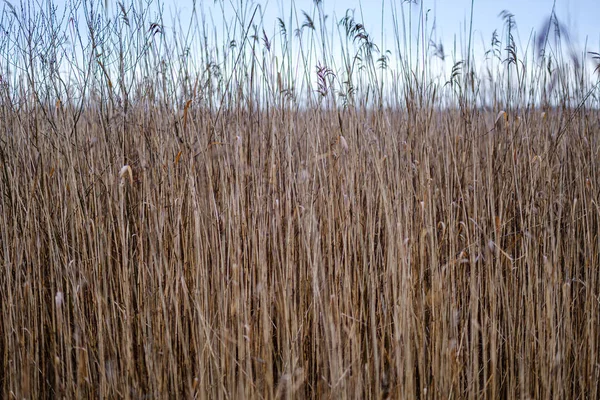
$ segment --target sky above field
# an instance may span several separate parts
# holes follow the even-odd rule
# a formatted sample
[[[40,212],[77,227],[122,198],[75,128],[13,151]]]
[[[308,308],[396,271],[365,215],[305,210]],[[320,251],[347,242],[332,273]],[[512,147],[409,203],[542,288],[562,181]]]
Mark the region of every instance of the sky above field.
[[[514,36],[520,52],[532,50],[535,32],[540,32],[553,10],[567,32],[576,53],[581,55],[586,51],[600,52],[600,0],[473,0],[361,0],[322,0],[320,6],[327,17],[327,27],[335,41],[340,39],[336,34],[336,23],[342,19],[348,10],[353,10],[355,20],[362,23],[377,45],[386,50],[394,51],[394,21],[401,25],[403,7],[405,22],[412,21],[412,43],[416,43],[417,36],[423,34],[419,30],[419,20],[427,20],[425,36],[443,44],[447,56],[452,56],[455,50],[457,59],[461,59],[464,55],[468,41],[469,24],[471,20],[471,8],[473,4],[472,49],[475,55],[481,56],[489,49],[494,31],[504,40],[503,20],[500,14],[505,10],[514,15],[517,30]],[[245,19],[260,5],[258,14],[267,35],[277,35],[279,31],[277,21],[278,16],[287,23],[291,21],[297,26],[303,23],[303,12],[318,20],[316,0],[143,0],[163,3],[163,16],[167,30],[170,22],[178,18],[184,27],[188,21],[194,8],[205,16],[207,24],[219,31],[225,19],[230,25],[238,16],[234,11],[245,10]],[[116,0],[97,0],[106,4],[115,12]],[[71,0],[53,0],[60,7]],[[290,18],[290,10],[296,10],[294,17]],[[17,0],[8,0],[17,5]],[[421,11],[426,17],[422,18]]]
[[[426,20],[425,36],[444,46],[446,57],[446,68],[456,61],[465,58],[471,17],[471,7],[473,4],[472,53],[477,61],[485,58],[484,52],[490,49],[493,32],[497,31],[502,41],[502,49],[506,47],[504,24],[501,13],[505,10],[513,14],[516,23],[515,40],[521,54],[533,50],[535,33],[541,32],[553,9],[558,19],[569,34],[569,47],[575,54],[582,56],[589,51],[600,52],[600,26],[598,20],[600,13],[600,0],[474,0],[426,0],[420,1],[392,0],[321,0],[322,12],[328,16],[327,25],[330,32],[335,32],[335,24],[343,18],[347,10],[353,10],[355,20],[363,23],[367,31],[378,46],[395,54],[394,21],[400,26],[402,17],[401,10],[402,5],[406,26],[411,21],[413,52],[417,37],[423,33],[419,31],[419,20]],[[217,28],[224,18],[230,22],[235,20],[236,16],[233,10],[244,8],[250,15],[259,3],[266,35],[276,35],[279,31],[276,18],[281,17],[286,23],[291,20],[297,27],[303,23],[303,11],[317,21],[318,13],[314,0],[263,0],[251,2],[244,0],[206,1],[196,0],[196,9],[203,11],[209,23],[214,23]],[[190,15],[194,4],[194,0],[164,0],[165,16],[176,14],[183,20]],[[294,8],[297,13],[290,19],[290,12]],[[340,38],[334,33],[332,37],[334,42]]]
[[[361,23],[381,54],[388,54],[390,63],[407,60],[419,72],[420,62],[424,49],[429,56],[434,52],[431,44],[443,45],[445,58],[432,56],[425,62],[434,76],[447,78],[454,65],[461,61],[473,61],[472,65],[479,72],[483,71],[490,59],[493,32],[501,42],[497,47],[497,65],[504,65],[507,55],[507,33],[504,15],[508,12],[514,16],[515,28],[512,32],[520,60],[530,58],[535,52],[536,35],[542,31],[553,10],[564,32],[561,42],[562,53],[580,60],[585,59],[589,66],[588,71],[593,71],[596,66],[588,52],[600,53],[600,0],[358,0],[122,0],[128,7],[131,1],[136,7],[151,3],[150,12],[146,21],[157,21],[158,9],[156,4],[162,4],[162,23],[165,31],[187,32],[190,25],[204,20],[213,49],[223,49],[241,38],[241,22],[245,30],[253,15],[252,24],[259,27],[258,35],[265,35],[275,42],[273,53],[282,50],[277,41],[282,42],[278,18],[284,21],[290,35],[305,22],[306,15],[313,19],[318,32],[319,15],[326,15],[327,54],[326,66],[339,71],[342,64],[340,46],[344,39],[339,22],[350,10],[355,21]],[[120,12],[116,0],[85,0],[106,6],[108,16]],[[322,65],[321,51],[313,51],[314,57],[306,63],[311,66]],[[52,0],[59,10],[67,4],[79,3],[74,0]],[[81,18],[79,27],[85,30],[85,19]],[[196,35],[202,35],[203,29],[194,30]],[[317,46],[320,50],[320,37],[317,33]],[[472,20],[472,37],[468,38]],[[19,0],[7,0],[16,5]]]
[[[474,40],[482,40],[489,41],[494,30],[502,31],[501,11],[506,10],[514,14],[520,39],[525,46],[532,32],[539,30],[554,8],[559,20],[567,27],[573,40],[583,47],[587,38],[591,49],[597,51],[600,44],[600,27],[598,23],[600,15],[600,0],[475,0],[473,4],[473,26]],[[393,31],[391,11],[391,5],[403,3],[408,12],[408,0],[322,0],[323,11],[331,17],[330,21],[339,21],[344,15],[347,9],[355,9],[357,20],[362,19],[368,31],[373,33],[376,37],[381,37],[382,15],[384,35],[391,37]],[[430,27],[435,19],[437,34],[440,38],[449,43],[468,29],[472,4],[471,0],[423,0],[423,8],[428,14]],[[260,4],[264,11],[265,26],[275,25],[277,16],[285,19],[292,7],[299,11],[305,11],[311,16],[315,8],[315,0],[271,0],[269,1],[256,1],[251,4]],[[183,18],[192,10],[194,0],[164,0],[165,9],[168,13],[178,10]],[[205,1],[197,0],[197,7],[202,7],[209,13],[213,12],[216,21],[220,16],[221,8],[214,5],[213,0]],[[412,11],[413,21],[417,21],[421,10],[420,1],[413,0]],[[225,1],[226,11],[231,9],[232,4],[238,7],[240,0]]]

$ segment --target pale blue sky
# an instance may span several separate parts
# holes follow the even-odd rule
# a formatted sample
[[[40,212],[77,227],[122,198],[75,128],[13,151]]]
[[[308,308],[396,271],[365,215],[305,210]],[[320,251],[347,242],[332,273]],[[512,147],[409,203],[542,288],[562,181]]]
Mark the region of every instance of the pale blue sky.
[[[473,45],[476,53],[482,53],[484,47],[489,50],[493,30],[497,30],[500,35],[503,28],[503,21],[499,15],[504,9],[514,14],[518,30],[515,38],[521,51],[525,49],[532,39],[532,32],[538,31],[551,12],[554,4],[558,18],[567,27],[579,54],[585,50],[600,52],[600,0],[475,0],[473,12]],[[343,17],[347,9],[355,9],[355,19],[362,22],[377,44],[387,50],[394,50],[392,7],[394,4],[398,13],[402,3],[408,20],[408,0],[321,0],[324,13],[328,15],[328,28]],[[290,9],[296,9],[300,20],[302,10],[315,17],[315,0],[195,0],[197,9],[202,9],[207,17],[209,25],[213,23],[218,27],[223,18],[222,6],[225,11],[225,18],[231,22],[234,18],[233,9],[245,8],[249,10],[259,3],[264,13],[264,26],[268,35],[278,32],[276,25],[276,18],[281,17],[288,23]],[[428,28],[431,29],[434,19],[436,24],[435,39],[443,43],[447,55],[451,56],[454,41],[465,46],[467,42],[466,35],[470,18],[471,0],[422,0],[423,8],[428,14]],[[164,3],[166,28],[172,20],[172,15],[176,14],[184,27],[188,20],[194,0],[152,0]],[[412,8],[413,34],[416,34],[416,24],[419,18],[421,0],[413,0]],[[113,12],[117,0],[99,0],[106,3]],[[59,7],[72,0],[53,0]],[[19,0],[8,0],[16,5]]]
[[[432,39],[444,45],[446,60],[442,62],[436,59],[430,64],[435,69],[434,73],[446,78],[455,61],[465,60],[472,0],[426,0],[410,2],[406,0],[322,0],[321,7],[328,17],[327,24],[331,42],[327,47],[331,50],[333,69],[340,68],[338,47],[340,42],[336,25],[345,14],[347,9],[355,9],[355,21],[364,23],[366,29],[381,51],[391,50],[391,61],[408,58],[403,48],[398,52],[394,36],[394,21],[401,25],[401,6],[404,11],[406,21],[411,20],[413,24],[412,35],[412,59],[415,60],[417,28],[422,8],[427,17],[427,42],[434,22],[436,27]],[[502,42],[501,50],[506,49],[503,20],[499,14],[504,10],[511,12],[515,18],[517,29],[514,35],[518,50],[518,59],[522,58],[525,51],[531,56],[534,42],[533,31],[539,32],[555,6],[556,15],[569,32],[572,42],[571,50],[580,59],[586,51],[600,52],[600,0],[475,0],[473,11],[473,36],[472,49],[476,68],[481,67],[485,57],[484,52],[491,47],[492,31],[497,30]],[[245,25],[258,4],[262,7],[262,23],[269,38],[280,38],[277,18],[281,16],[290,32],[304,22],[302,11],[318,19],[314,0],[195,0],[199,19],[204,18],[209,28],[214,27],[217,34],[215,46],[228,47],[229,40],[240,39],[239,29],[232,37],[223,38],[223,18],[231,25],[236,18],[235,10],[246,12]],[[193,0],[132,0],[136,3],[151,1],[164,3],[164,28],[169,31],[175,21],[179,20],[181,28],[186,29],[192,14]],[[109,5],[109,15],[115,11],[117,0],[90,0]],[[308,63],[311,67],[320,64],[320,53],[315,52],[313,57]],[[289,26],[291,10],[296,10],[298,21],[293,17],[293,28]],[[60,9],[66,3],[75,0],[54,0]],[[586,55],[590,66],[595,67]],[[15,4],[20,0],[8,0]],[[427,51],[431,54],[431,49],[426,45]],[[40,0],[40,4],[48,4]],[[131,0],[123,0],[127,4]]]
[[[524,46],[532,30],[538,31],[556,3],[557,17],[568,27],[573,38],[582,45],[587,37],[591,48],[598,50],[600,43],[600,0],[475,0],[473,16],[474,39],[480,41],[481,36],[488,42],[494,29],[502,30],[502,21],[499,15],[502,10],[507,10],[514,14],[521,40]],[[323,0],[324,12],[337,21],[343,17],[346,9],[355,9],[358,17],[362,11],[364,25],[378,40],[381,35],[382,14],[384,16],[384,36],[392,36],[391,15],[391,5],[406,2],[406,0]],[[424,9],[429,11],[430,21],[436,20],[438,34],[447,42],[451,42],[455,34],[459,35],[464,29],[470,18],[471,0],[423,0]],[[265,26],[274,25],[276,17],[285,17],[293,5],[298,11],[305,11],[310,14],[314,7],[314,0],[273,0],[261,1],[251,3],[262,5],[265,12]],[[178,8],[182,16],[186,16],[192,8],[192,0],[164,0],[167,13]],[[220,13],[220,8],[215,7],[213,0],[204,1],[198,0],[197,6]],[[413,5],[413,21],[418,18],[420,5]],[[224,1],[230,10],[231,4],[238,5],[240,0]],[[216,19],[220,18],[220,14],[215,14]]]
[[[489,49],[493,31],[497,30],[500,36],[503,31],[503,21],[499,14],[505,9],[515,16],[517,30],[514,36],[521,56],[523,51],[531,51],[533,44],[533,33],[540,31],[555,5],[555,12],[561,22],[567,27],[574,46],[573,50],[580,56],[586,51],[600,52],[600,0],[475,0],[473,12],[473,40],[472,47],[476,60],[482,60],[484,51]],[[400,5],[403,4],[406,21],[412,13],[413,27],[413,53],[417,26],[421,9],[421,1],[413,1],[412,12],[409,14],[409,1],[402,0],[322,0],[322,6],[325,14],[329,16],[327,23],[329,29],[344,16],[347,9],[355,9],[355,19],[364,23],[366,30],[383,50],[391,50],[396,56],[392,7],[394,5],[398,14],[396,21],[400,22]],[[435,19],[436,29],[433,37],[439,43],[443,43],[447,58],[446,64],[452,65],[454,44],[457,46],[455,61],[461,59],[466,53],[460,49],[461,44],[466,49],[471,7],[471,0],[423,0],[423,9],[427,14],[428,35]],[[240,3],[246,4],[247,10],[253,10],[256,4],[260,4],[264,13],[263,23],[268,36],[278,32],[275,18],[280,17],[288,23],[291,8],[296,8],[300,25],[303,21],[301,10],[315,17],[315,2],[311,0],[256,0],[252,2],[244,0],[196,0],[197,9],[202,8],[210,23],[220,24],[225,10],[225,18],[232,22],[234,18],[233,7],[240,9]],[[170,20],[169,15],[177,10],[183,24],[192,9],[193,0],[164,0],[166,23]],[[336,33],[333,37],[335,46],[339,38]],[[501,36],[503,49],[506,45],[505,37]]]

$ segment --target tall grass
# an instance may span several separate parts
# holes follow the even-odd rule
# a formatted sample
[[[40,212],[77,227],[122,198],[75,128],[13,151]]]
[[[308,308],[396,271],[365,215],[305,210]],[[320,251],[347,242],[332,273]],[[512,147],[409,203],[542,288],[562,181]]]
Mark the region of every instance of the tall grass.
[[[391,6],[397,29],[391,51],[377,45],[355,12],[329,26],[319,2],[307,12],[292,9],[276,23],[262,20],[262,8],[242,2],[231,11],[221,2],[223,23],[215,24],[198,8],[188,20],[165,21],[157,4],[117,3],[114,9],[87,0],[64,9],[5,3],[1,18],[0,145],[0,291],[0,397],[5,398],[528,398],[599,398],[600,373],[600,120],[597,72],[587,56],[565,51],[552,35],[561,27],[555,15],[526,52],[516,46],[514,16],[506,12],[501,33],[493,36],[487,60],[477,65],[470,38],[466,55],[455,52],[451,71],[436,69],[435,64],[449,55],[429,36],[424,15],[413,21],[412,3]],[[411,44],[412,24],[419,25],[420,40]]]

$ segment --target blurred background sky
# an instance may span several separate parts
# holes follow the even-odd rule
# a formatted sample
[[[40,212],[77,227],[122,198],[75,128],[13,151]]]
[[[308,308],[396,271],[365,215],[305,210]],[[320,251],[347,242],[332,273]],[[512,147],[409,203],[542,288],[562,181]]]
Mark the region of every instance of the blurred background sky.
[[[402,0],[322,0],[320,5],[324,14],[328,15],[327,24],[329,32],[335,32],[332,36],[334,48],[339,39],[334,25],[342,19],[348,9],[353,10],[355,20],[364,24],[367,31],[382,51],[389,50],[396,55],[394,36],[394,19],[399,25],[401,18],[401,6],[404,11],[405,21],[412,20],[413,53],[422,12],[426,15],[427,23],[426,36],[443,45],[447,59],[445,64],[451,66],[453,62],[464,58],[468,41],[469,24],[471,19],[471,6],[473,5],[473,25],[472,48],[475,59],[481,61],[491,46],[492,36],[495,29],[502,40],[502,49],[506,47],[504,24],[501,13],[505,10],[513,14],[516,22],[515,40],[520,53],[533,51],[534,34],[540,32],[554,9],[556,15],[568,32],[570,39],[570,50],[580,56],[589,51],[600,52],[600,0],[475,0],[472,4],[471,0]],[[237,18],[233,10],[245,9],[250,15],[258,3],[264,29],[268,36],[276,36],[279,31],[276,18],[280,17],[287,23],[291,20],[299,25],[303,22],[303,10],[316,21],[318,13],[315,0],[264,0],[250,2],[245,0],[164,0],[164,15],[167,26],[172,15],[176,15],[183,23],[190,16],[194,6],[206,16],[208,24],[213,24],[218,29],[224,18],[230,22]],[[290,19],[290,12],[293,8],[298,13]]]
[[[227,48],[231,40],[241,40],[240,19],[246,26],[256,9],[254,24],[264,28],[266,36],[275,42],[275,52],[279,51],[280,31],[277,19],[281,18],[286,24],[289,35],[305,21],[304,13],[310,16],[318,27],[319,10],[328,17],[326,21],[328,48],[333,65],[328,65],[335,69],[341,67],[339,47],[343,30],[337,26],[348,10],[353,11],[355,21],[363,23],[372,40],[381,52],[390,51],[390,62],[408,58],[415,64],[417,48],[426,49],[429,55],[433,53],[429,40],[444,46],[445,61],[433,56],[428,62],[434,74],[447,76],[454,63],[466,59],[472,10],[472,38],[471,47],[475,69],[484,68],[487,51],[491,49],[492,35],[495,30],[501,42],[498,59],[505,58],[507,45],[505,25],[501,12],[507,11],[514,15],[516,27],[513,33],[520,61],[526,53],[529,59],[534,53],[536,34],[541,33],[553,10],[570,40],[561,40],[563,53],[569,59],[576,56],[578,60],[585,59],[592,72],[598,63],[593,63],[588,51],[600,53],[600,0],[473,0],[338,0],[122,0],[126,4],[151,4],[151,13],[145,21],[157,21],[158,4],[162,5],[162,22],[165,30],[170,31],[176,30],[178,36],[188,31],[188,25],[204,21],[208,30],[207,35],[216,48]],[[47,7],[50,1],[54,2],[60,11],[67,4],[81,4],[81,0],[35,0],[40,7]],[[404,41],[403,32],[405,28],[410,33],[410,57],[406,57],[406,51],[395,37],[396,26],[400,34],[400,41]],[[117,0],[85,0],[104,5],[109,16],[118,11]],[[316,58],[309,61],[311,68],[320,63],[321,53],[315,52]],[[417,38],[424,34],[425,45],[417,45]],[[426,21],[426,31],[420,31],[420,21]],[[85,20],[80,19],[81,28],[85,29]],[[19,0],[8,0],[8,2],[17,5]],[[225,26],[236,28],[227,33]],[[315,46],[320,50],[320,42]],[[406,27],[401,26],[404,19]],[[203,33],[201,29],[194,34]]]
[[[583,46],[587,37],[590,47],[598,49],[600,42],[600,0],[474,0],[473,5],[473,26],[474,40],[490,41],[492,33],[496,28],[500,33],[503,21],[499,15],[504,9],[514,14],[521,43],[524,47],[532,32],[539,30],[554,8],[559,20],[567,27],[572,38],[578,45]],[[393,33],[391,9],[394,3],[399,10],[399,4],[404,3],[404,7],[407,11],[409,0],[322,0],[323,11],[330,17],[328,24],[338,21],[344,16],[347,9],[355,9],[358,21],[360,14],[367,29],[378,41],[381,36],[382,16],[384,35],[391,37]],[[468,29],[472,0],[422,0],[423,8],[428,14],[430,28],[435,20],[437,36],[448,44]],[[265,27],[275,26],[277,17],[282,17],[285,21],[291,8],[313,15],[315,0],[270,0],[252,2],[236,0],[226,1],[196,0],[196,7],[204,9],[208,14],[212,13],[216,21],[221,18],[221,7],[217,5],[220,1],[225,4],[226,16],[233,17],[228,11],[240,4],[260,4],[264,12]],[[193,0],[164,0],[166,15],[177,11],[182,18],[190,13],[193,7]],[[421,0],[412,0],[413,21],[417,21],[421,10]]]
[[[320,0],[322,10],[328,17],[327,24],[329,32],[334,32],[333,40],[339,40],[333,25],[342,19],[348,9],[354,10],[355,20],[363,23],[374,41],[385,50],[394,50],[394,22],[393,9],[397,12],[396,21],[400,23],[400,8],[404,9],[406,21],[412,20],[413,44],[417,33],[421,10],[427,15],[427,36],[444,45],[446,55],[452,56],[454,44],[466,46],[472,5],[473,3],[473,27],[472,48],[475,54],[481,56],[490,46],[493,31],[497,30],[500,36],[503,31],[503,21],[499,14],[505,9],[514,15],[517,29],[514,36],[520,52],[531,48],[534,32],[539,32],[554,8],[559,20],[567,29],[576,53],[581,54],[585,51],[600,52],[600,0],[473,0],[423,0]],[[317,21],[316,0],[133,0],[135,4],[150,1],[163,3],[163,16],[166,28],[178,18],[183,28],[189,22],[194,8],[205,16],[207,24],[219,31],[224,18],[230,23],[236,19],[235,10],[245,10],[252,13],[256,5],[260,5],[263,25],[268,36],[278,33],[277,18],[281,17],[287,24],[290,20],[290,10],[296,10],[299,26],[303,22],[302,10]],[[108,5],[109,11],[115,12],[117,0],[99,0]],[[76,0],[53,0],[59,8]],[[16,5],[20,0],[7,0]],[[38,0],[41,7],[44,0]]]

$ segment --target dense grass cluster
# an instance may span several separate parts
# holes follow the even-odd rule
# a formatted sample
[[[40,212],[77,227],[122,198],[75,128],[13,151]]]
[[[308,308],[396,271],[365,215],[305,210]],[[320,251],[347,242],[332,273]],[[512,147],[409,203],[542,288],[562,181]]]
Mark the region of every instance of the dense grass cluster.
[[[188,28],[168,30],[160,15],[118,2],[113,16],[87,1],[61,14],[56,8],[5,4],[1,20],[0,71],[0,398],[7,398],[521,398],[600,398],[600,118],[597,80],[586,59],[563,59],[561,45],[542,33],[533,56],[520,53],[513,37],[514,17],[506,12],[504,33],[493,37],[487,73],[477,74],[472,50],[447,73],[435,74],[435,58],[444,58],[442,46],[423,46],[414,59],[429,60],[417,67],[410,58],[389,55],[410,54],[399,31],[394,52],[381,49],[349,12],[329,33],[319,2],[297,22],[294,9],[288,21],[279,20],[276,35],[266,34],[256,6],[241,4],[223,26],[227,44],[211,44],[208,24],[194,12]],[[415,4],[398,5],[394,15]],[[561,27],[553,14],[548,24]]]

